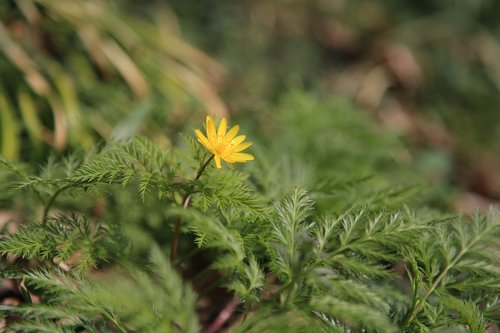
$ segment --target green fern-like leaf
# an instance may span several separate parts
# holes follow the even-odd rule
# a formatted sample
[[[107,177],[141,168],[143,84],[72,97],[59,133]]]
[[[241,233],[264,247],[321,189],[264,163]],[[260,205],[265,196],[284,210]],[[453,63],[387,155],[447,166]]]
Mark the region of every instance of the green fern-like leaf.
[[[380,312],[376,309],[365,305],[356,304],[340,300],[330,296],[324,296],[322,297],[316,297],[311,300],[311,307],[316,311],[330,315],[351,327],[362,329],[367,332],[396,332],[396,327]]]
[[[84,271],[96,266],[99,261],[104,261],[110,258],[109,249],[112,244],[105,236],[107,232],[107,228],[102,225],[95,225],[89,220],[76,215],[62,215],[47,220],[46,224],[27,224],[22,226],[17,232],[12,235],[1,238],[0,243],[0,253],[7,255],[13,255],[28,259],[33,259],[50,260],[56,263],[64,263],[74,258],[74,263],[73,268],[79,271]]]
[[[171,157],[167,151],[163,151],[147,139],[141,138],[137,138],[131,142],[114,144],[92,158],[75,171],[73,175],[67,181],[73,186],[92,186],[101,183],[126,185],[134,179],[138,181],[138,192],[143,200],[150,190],[155,189],[158,196],[162,196],[168,189],[172,182],[172,178],[174,174],[172,167]]]
[[[476,293],[488,295],[492,292],[498,291],[500,281],[498,271],[495,267],[498,263],[497,248],[500,243],[500,220],[497,213],[492,212],[486,216],[476,215],[471,219],[459,219],[440,225],[434,234],[429,235],[427,241],[422,243],[419,252],[418,262],[414,262],[410,271],[413,282],[414,304],[406,317],[406,323],[409,328],[413,327],[426,318],[432,317],[434,313],[443,313],[437,310],[447,300],[450,292],[461,292],[463,297]],[[471,324],[471,330],[480,328],[478,314],[473,311],[471,303],[459,303],[452,298],[450,305],[459,311],[464,311],[464,320]],[[436,296],[441,301],[436,302],[431,296]],[[438,296],[442,294],[444,298]]]
[[[244,215],[253,218],[261,219],[265,217],[265,211],[262,203],[259,199],[255,192],[250,189],[247,182],[247,176],[239,172],[232,170],[226,170],[224,171],[218,170],[213,172],[209,172],[206,176],[200,178],[195,187],[195,193],[193,197],[193,205],[205,211],[211,208],[217,208],[226,217]]]
[[[270,252],[273,259],[271,263],[273,269],[286,283],[290,282],[300,262],[303,258],[301,254],[308,236],[308,232],[311,226],[306,220],[310,215],[313,207],[313,203],[305,190],[297,188],[276,207],[276,217],[271,220],[272,232]]]

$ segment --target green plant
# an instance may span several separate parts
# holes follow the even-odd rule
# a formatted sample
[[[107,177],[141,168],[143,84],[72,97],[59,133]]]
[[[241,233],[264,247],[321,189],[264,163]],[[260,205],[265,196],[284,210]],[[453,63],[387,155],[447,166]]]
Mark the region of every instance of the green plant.
[[[21,216],[11,222],[18,230],[3,230],[0,242],[4,277],[14,279],[24,298],[19,306],[1,306],[9,327],[28,332],[197,332],[203,326],[206,332],[216,332],[227,326],[236,332],[428,332],[442,327],[464,328],[472,332],[484,332],[486,325],[498,325],[500,219],[497,213],[459,218],[424,206],[425,185],[418,191],[412,186],[393,187],[410,173],[417,180],[419,175],[387,154],[404,148],[392,135],[380,132],[370,121],[347,104],[336,101],[322,102],[297,91],[284,99],[268,134],[255,135],[254,161],[245,164],[243,170],[215,169],[209,155],[191,134],[184,134],[185,141],[167,149],[144,138],[110,142],[100,150],[84,156],[76,154],[63,160],[53,159],[40,171],[2,159],[5,170],[1,186],[16,185],[16,190],[4,194],[3,202],[14,211],[23,208]],[[169,262],[169,249],[177,236],[176,224],[181,232],[177,255]],[[277,142],[272,147],[261,142]]]

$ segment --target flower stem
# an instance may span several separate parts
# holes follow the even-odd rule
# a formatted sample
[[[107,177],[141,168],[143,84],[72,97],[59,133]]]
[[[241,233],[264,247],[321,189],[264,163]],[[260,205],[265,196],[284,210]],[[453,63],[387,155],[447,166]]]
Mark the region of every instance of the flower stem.
[[[73,186],[72,184],[68,184],[58,189],[52,196],[49,200],[44,209],[42,220],[42,224],[45,224],[48,217],[48,214],[51,207],[55,200],[61,192]]]
[[[182,222],[182,219],[179,218],[176,223],[174,233],[173,240],[172,238],[170,257],[172,263],[174,263],[176,259],[177,255],[177,250],[180,234]],[[200,167],[194,179],[195,182],[199,179],[206,168],[215,155],[213,155],[205,161]],[[183,198],[182,205],[184,209],[188,207],[190,203],[192,194],[188,192],[186,192]]]

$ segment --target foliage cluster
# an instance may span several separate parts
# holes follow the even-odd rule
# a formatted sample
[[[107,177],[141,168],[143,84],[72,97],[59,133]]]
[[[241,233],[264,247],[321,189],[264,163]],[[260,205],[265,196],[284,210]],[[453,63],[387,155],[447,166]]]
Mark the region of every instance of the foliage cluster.
[[[455,217],[424,205],[428,192],[403,182],[410,174],[419,179],[417,174],[397,159],[397,151],[405,150],[395,138],[374,128],[370,120],[345,103],[334,101],[322,102],[296,91],[281,101],[270,130],[255,139],[255,162],[247,164],[240,171],[209,166],[197,181],[193,176],[209,157],[188,133],[183,143],[167,149],[144,138],[110,142],[98,152],[47,161],[49,165],[38,171],[3,159],[2,187],[15,189],[3,194],[2,203],[18,214],[3,228],[0,243],[4,278],[16,280],[24,300],[21,305],[0,307],[10,328],[24,332],[198,332],[202,326],[212,331],[219,312],[232,308],[230,325],[235,332],[430,332],[438,328],[464,329],[473,332],[484,332],[487,326],[498,324],[500,273],[498,266],[500,239],[500,218],[497,212],[469,217]],[[173,262],[167,260],[175,223],[183,221],[179,257]],[[192,195],[190,207],[181,207],[187,192]],[[201,302],[208,303],[212,309],[200,310]],[[199,283],[209,275],[212,283]]]

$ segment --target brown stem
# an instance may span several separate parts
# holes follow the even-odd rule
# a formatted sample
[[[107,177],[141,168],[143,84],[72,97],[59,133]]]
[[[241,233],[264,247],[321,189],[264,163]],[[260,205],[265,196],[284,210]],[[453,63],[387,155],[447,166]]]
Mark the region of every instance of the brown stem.
[[[180,234],[182,222],[182,218],[179,218],[176,223],[175,227],[174,234],[171,245],[171,254],[170,258],[172,263],[174,263],[176,259],[177,255],[177,250]],[[196,177],[194,179],[195,182],[199,179],[206,168],[215,155],[212,155],[200,168],[197,173]],[[187,191],[183,198],[182,206],[185,210],[189,206],[191,199],[192,195]]]
[[[240,303],[240,301],[239,300],[235,298],[228,302],[224,308],[219,314],[215,320],[204,332],[205,333],[216,333],[220,331],[220,330],[226,322],[230,319],[236,308]]]

